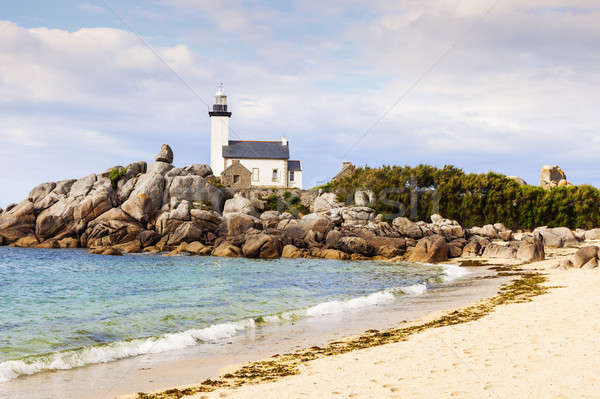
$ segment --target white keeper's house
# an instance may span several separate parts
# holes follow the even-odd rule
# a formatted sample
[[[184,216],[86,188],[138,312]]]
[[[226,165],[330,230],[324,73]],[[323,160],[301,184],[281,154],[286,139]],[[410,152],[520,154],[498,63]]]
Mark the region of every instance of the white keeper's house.
[[[232,113],[228,111],[227,97],[224,93],[221,85],[219,85],[212,111],[209,110],[211,143],[210,154],[210,163],[214,176],[221,176],[222,184],[234,188],[264,187],[269,188],[302,188],[302,169],[300,160],[290,160],[289,142],[285,136],[281,140],[271,141],[229,140],[229,124]]]

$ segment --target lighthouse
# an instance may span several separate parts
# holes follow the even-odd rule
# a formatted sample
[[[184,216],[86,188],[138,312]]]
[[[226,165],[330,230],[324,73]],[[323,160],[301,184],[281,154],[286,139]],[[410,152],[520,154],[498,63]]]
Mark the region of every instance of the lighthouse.
[[[300,160],[290,160],[290,147],[289,140],[284,136],[279,140],[266,141],[248,140],[229,140],[229,124],[232,113],[228,111],[227,97],[224,93],[222,82],[217,87],[215,102],[209,112],[210,120],[210,164],[214,175],[220,178],[223,185],[231,188],[242,189],[248,189],[252,187],[275,188],[302,188],[302,166]]]
[[[228,111],[227,102],[227,97],[223,91],[223,85],[221,82],[217,87],[215,102],[211,111],[209,111],[210,121],[210,138],[211,142],[210,153],[210,165],[215,176],[220,176],[225,168],[225,160],[223,156],[223,146],[229,145],[229,124],[232,113]]]

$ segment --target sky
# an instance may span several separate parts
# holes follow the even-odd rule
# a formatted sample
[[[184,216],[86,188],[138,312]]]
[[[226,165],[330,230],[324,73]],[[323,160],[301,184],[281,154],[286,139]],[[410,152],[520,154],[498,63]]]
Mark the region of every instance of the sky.
[[[81,177],[138,160],[152,161],[164,142],[173,147],[176,166],[209,162],[209,105],[213,103],[216,84],[222,81],[233,113],[231,139],[268,140],[288,136],[292,158],[303,160],[305,189],[325,182],[338,172],[344,160],[359,165],[454,165],[468,172],[495,172],[518,176],[536,185],[542,164],[560,164],[572,183],[600,185],[600,168],[597,161],[600,150],[600,4],[595,0],[405,0],[253,1],[223,0],[88,0],[24,0],[1,5],[0,17],[0,207],[25,199],[30,189],[42,182]]]

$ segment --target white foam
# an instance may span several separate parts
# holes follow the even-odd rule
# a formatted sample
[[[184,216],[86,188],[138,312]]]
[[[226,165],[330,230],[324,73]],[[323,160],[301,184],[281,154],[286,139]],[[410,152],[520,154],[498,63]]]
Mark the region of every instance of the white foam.
[[[271,315],[269,316],[265,316],[263,319],[265,323],[275,323],[280,322],[282,321],[282,317],[278,315]]]
[[[412,285],[400,288],[400,292],[401,290],[404,294],[411,295],[420,295],[424,294],[427,290],[427,288],[426,284],[416,284]]]
[[[389,290],[385,290],[368,295],[355,298],[345,301],[331,301],[322,303],[309,308],[306,311],[306,315],[310,317],[320,316],[330,314],[339,313],[371,306],[392,302],[395,298],[394,294]]]
[[[442,264],[443,271],[442,282],[449,282],[455,280],[471,273],[468,270],[460,266],[452,264]]]
[[[208,342],[231,337],[243,330],[256,328],[254,320],[249,319],[239,322],[218,324],[202,329],[193,329],[177,333],[167,334],[157,337],[116,342],[99,346],[88,347],[78,350],[71,350],[23,360],[7,361],[0,363],[0,382],[5,382],[23,375],[31,375],[42,371],[61,370],[74,368],[92,364],[104,363],[144,354],[159,353],[195,345],[199,342]]]
[[[255,328],[255,322],[252,318],[244,321],[218,324],[202,329],[195,329],[144,339],[136,339],[129,341],[122,341],[99,346],[90,347],[21,360],[7,361],[0,363],[0,382],[5,382],[23,375],[29,375],[44,371],[69,369],[92,364],[104,363],[145,354],[159,353],[177,349],[182,349],[203,342],[209,342],[232,337],[241,331]],[[285,312],[277,315],[271,315],[261,318],[266,323],[277,323],[290,321],[305,317],[318,317],[326,315],[336,314],[394,302],[396,294],[405,295],[421,295],[427,291],[427,285],[424,283],[392,289],[388,289],[371,294],[343,301],[339,300],[324,302],[308,308]],[[441,278],[443,282],[449,282],[470,273],[458,265],[442,265],[443,271]]]

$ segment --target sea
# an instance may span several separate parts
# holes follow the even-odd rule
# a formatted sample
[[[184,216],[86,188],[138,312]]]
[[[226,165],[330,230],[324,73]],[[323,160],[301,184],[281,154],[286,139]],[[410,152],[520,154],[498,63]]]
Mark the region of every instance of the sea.
[[[254,330],[268,331],[268,325],[278,326],[357,312],[373,313],[406,298],[418,296],[462,278],[470,272],[456,265],[437,265],[375,261],[346,261],[315,259],[291,259],[261,260],[257,259],[150,255],[143,254],[118,257],[92,255],[83,250],[55,250],[0,247],[0,392],[3,383],[43,372],[72,369],[150,354],[160,354],[201,345],[218,345]]]

